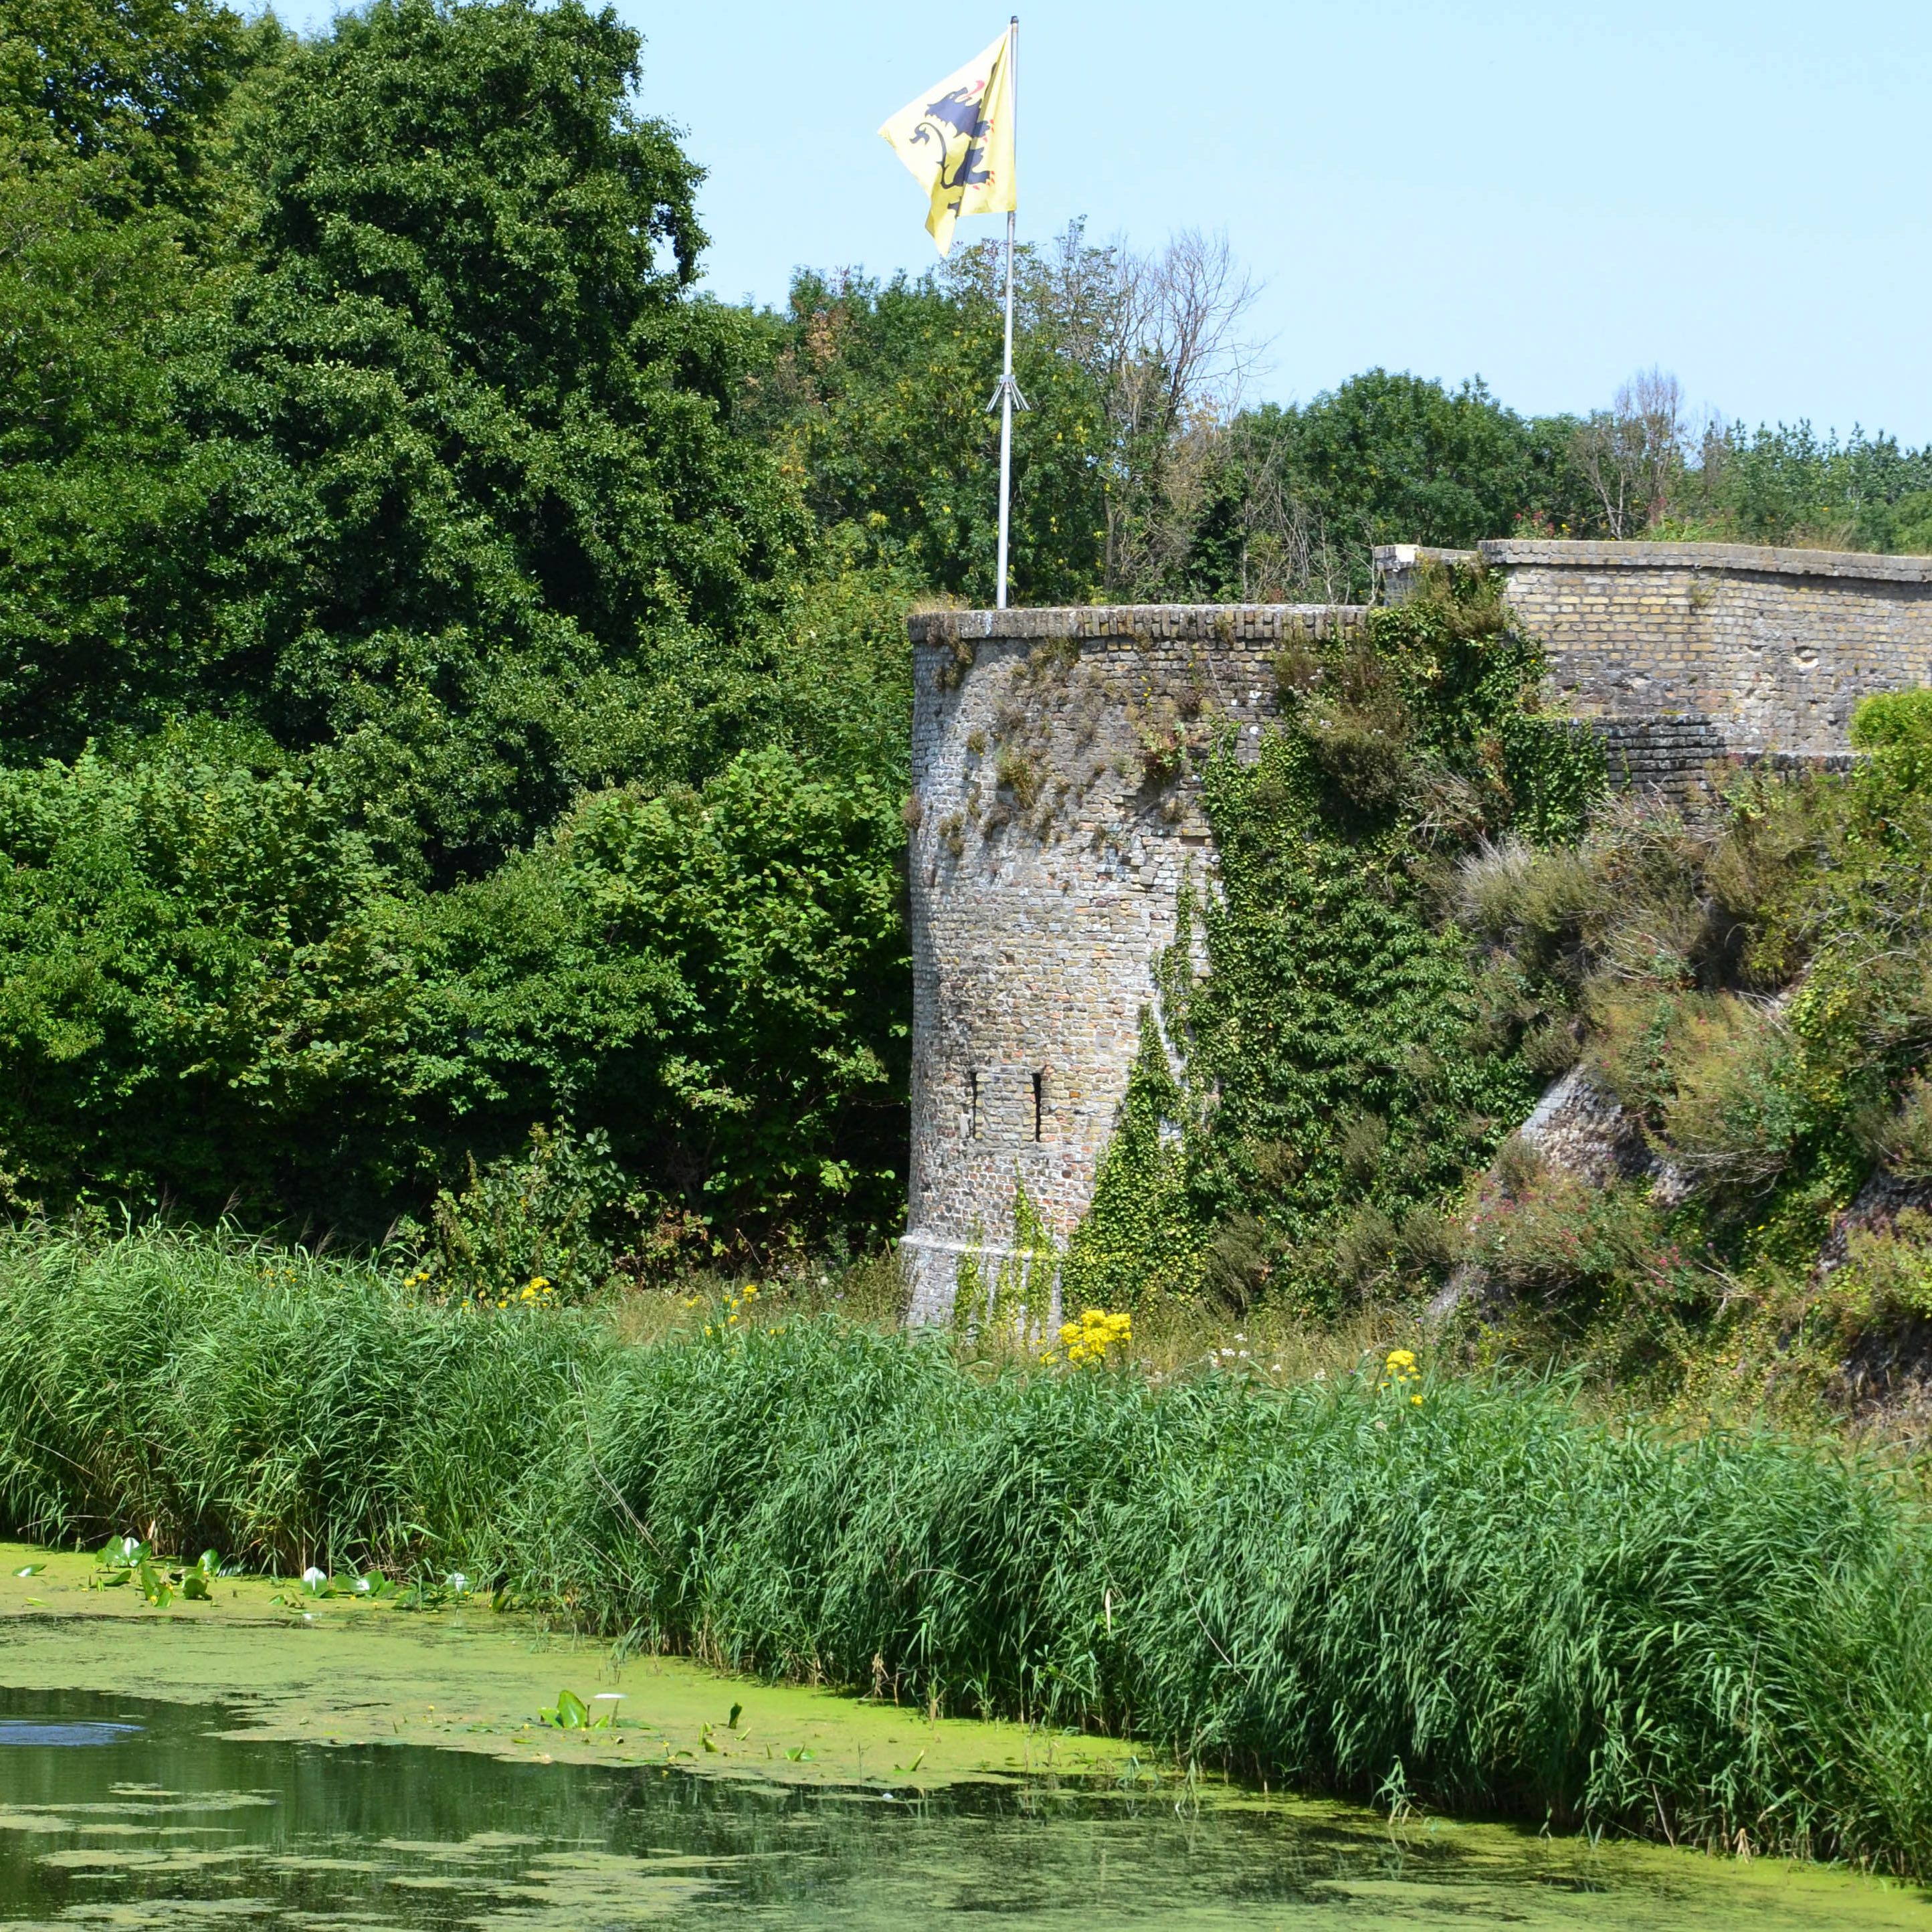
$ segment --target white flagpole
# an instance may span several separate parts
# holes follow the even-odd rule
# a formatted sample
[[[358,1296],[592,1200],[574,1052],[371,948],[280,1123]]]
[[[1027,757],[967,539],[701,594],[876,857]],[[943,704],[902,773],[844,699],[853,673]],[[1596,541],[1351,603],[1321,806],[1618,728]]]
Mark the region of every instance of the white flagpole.
[[[1007,608],[1011,470],[1011,442],[1015,390],[1012,360],[1016,210],[1009,209],[1006,229],[1004,352],[1000,390],[1001,411],[998,567],[997,608]],[[1016,63],[1017,15],[1010,21],[1007,53],[1008,85],[1014,118],[1015,148],[1017,144],[1017,79]]]

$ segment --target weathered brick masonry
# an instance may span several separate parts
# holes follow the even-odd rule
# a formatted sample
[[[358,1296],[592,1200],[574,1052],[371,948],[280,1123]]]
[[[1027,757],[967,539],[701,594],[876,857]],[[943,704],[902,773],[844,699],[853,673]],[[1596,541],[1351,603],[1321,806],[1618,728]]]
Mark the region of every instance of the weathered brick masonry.
[[[1113,607],[942,614],[912,620],[915,676],[910,880],[914,991],[910,1216],[904,1247],[919,1318],[950,1312],[962,1249],[1007,1251],[1017,1179],[1063,1241],[1084,1211],[1131,1066],[1156,957],[1173,942],[1178,889],[1190,868],[1204,885],[1213,856],[1196,781],[1170,776],[1178,747],[1226,722],[1248,745],[1278,710],[1274,659],[1285,642],[1360,623],[1360,608]]]
[[[1246,748],[1277,712],[1274,659],[1284,641],[1360,625],[1359,607],[1131,607],[934,614],[911,620],[915,662],[910,856],[914,999],[910,1216],[904,1246],[917,1318],[950,1311],[962,1251],[1006,1252],[1017,1180],[1063,1242],[1084,1214],[1124,1089],[1158,956],[1173,941],[1178,890],[1190,871],[1205,886],[1215,862],[1196,782],[1174,772],[1178,747],[1231,723]],[[1846,762],[1850,709],[1867,692],[1932,683],[1932,560],[1710,544],[1606,544],[1505,541],[1481,546],[1484,560],[1507,573],[1509,603],[1550,653],[1552,706],[1594,723],[1621,777],[1676,789],[1697,784],[1713,764],[1755,758],[1809,764]],[[1400,597],[1426,553],[1405,545],[1376,553],[1385,596]]]
[[[1680,790],[1696,784],[1712,766],[1751,760],[1832,764],[1846,762],[1850,714],[1859,698],[1872,692],[1932,683],[1932,559],[1710,544],[1592,543],[1498,540],[1479,546],[1484,561],[1505,573],[1510,607],[1550,654],[1552,705],[1598,725],[1617,773],[1634,782]],[[1376,553],[1388,595],[1402,595],[1420,556],[1451,555],[1398,545]]]

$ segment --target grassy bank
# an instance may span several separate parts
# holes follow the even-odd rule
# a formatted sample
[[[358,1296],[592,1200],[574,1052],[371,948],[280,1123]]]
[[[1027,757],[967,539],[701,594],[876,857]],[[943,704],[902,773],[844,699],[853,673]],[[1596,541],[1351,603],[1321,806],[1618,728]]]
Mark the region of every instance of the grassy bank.
[[[1932,1869],[1932,1538],[1918,1509],[1874,1469],[1765,1436],[1712,1436],[1690,1444],[1589,1421],[1552,1390],[1481,1378],[1381,1387],[1374,1376],[1276,1387],[1225,1372],[1150,1384],[1119,1370],[980,1372],[935,1338],[908,1340],[832,1317],[734,1324],[628,1348],[592,1317],[440,1310],[368,1272],[167,1236],[99,1244],[14,1238],[0,1253],[0,1516],[13,1532],[65,1539],[128,1528],[266,1560],[462,1567],[587,1624],[754,1669],[821,1678],[952,1711],[1103,1724],[1302,1785],[1725,1844],[1848,1855],[1903,1870]]]

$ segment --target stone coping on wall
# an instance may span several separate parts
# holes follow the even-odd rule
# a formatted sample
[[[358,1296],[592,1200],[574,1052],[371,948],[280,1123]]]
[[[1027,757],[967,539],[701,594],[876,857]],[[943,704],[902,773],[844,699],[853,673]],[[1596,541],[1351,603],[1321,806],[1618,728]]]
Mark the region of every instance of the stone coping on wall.
[[[1367,616],[1367,607],[1360,605],[1216,604],[1122,605],[938,610],[914,614],[908,620],[910,637],[915,645],[986,640],[1043,640],[1127,638],[1190,640],[1286,641],[1312,631],[1319,636],[1330,624],[1358,623]]]
[[[1444,566],[1468,566],[1480,561],[1478,550],[1405,543],[1378,545],[1372,547],[1372,566],[1378,582],[1390,577],[1402,580],[1420,564],[1431,563]]]
[[[1594,570],[1686,569],[1912,584],[1932,584],[1932,557],[1708,542],[1598,542],[1504,538],[1484,541],[1474,552],[1415,544],[1376,546],[1372,557],[1378,576],[1401,575],[1424,562],[1453,563],[1481,560],[1497,568],[1536,566]]]

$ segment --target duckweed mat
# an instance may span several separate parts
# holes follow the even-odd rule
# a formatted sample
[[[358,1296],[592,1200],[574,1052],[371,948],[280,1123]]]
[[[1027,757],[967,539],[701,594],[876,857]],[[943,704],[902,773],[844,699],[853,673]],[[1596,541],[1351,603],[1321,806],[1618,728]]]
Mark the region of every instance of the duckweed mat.
[[[0,1686],[35,1692],[76,1688],[227,1707],[251,1738],[444,1745],[514,1758],[682,1765],[697,1772],[808,1785],[890,1780],[928,1790],[956,1780],[1054,1774],[1109,1780],[1160,1774],[1113,1742],[1013,1724],[928,1718],[925,1712],[813,1689],[733,1678],[674,1658],[641,1656],[615,1664],[610,1645],[548,1634],[526,1618],[494,1613],[486,1598],[424,1612],[344,1595],[310,1597],[295,1582],[220,1577],[206,1603],[181,1598],[155,1610],[130,1586],[92,1587],[100,1572],[92,1557],[0,1543]],[[566,1691],[584,1706],[589,1724],[563,1730],[544,1721]]]
[[[1256,1799],[1198,1807],[1163,1794],[1112,1796],[1043,1781],[956,1784],[932,1791],[793,1784],[590,1757],[540,1764],[412,1744],[327,1745],[236,1732],[235,1710],[82,1692],[0,1692],[0,1924],[36,1928],[165,1924],[173,1932],[240,1926],[532,1928],[532,1932],[652,1925],[877,1932],[907,1927],[1174,1928],[1180,1932],[1373,1932],[1507,1924],[1536,1932],[1901,1931],[1932,1925],[1932,1906],[1917,1897],[1813,1868],[1733,1864],[1638,1846],[1607,1849],[1490,1828],[1387,1825],[1346,1808]]]
[[[1505,1924],[1537,1932],[1932,1932],[1932,1897],[1846,1873],[1418,1819],[1394,1823],[1351,1808],[1190,1784],[1114,1743],[947,1720],[800,1688],[765,1686],[664,1658],[612,1665],[604,1648],[556,1639],[472,1600],[422,1613],[257,1580],[220,1580],[210,1601],[152,1607],[130,1588],[92,1588],[92,1559],[4,1545],[0,1563],[0,1924],[430,1928],[780,1927],[807,1932],[926,1926],[1366,1932]],[[565,1731],[540,1720],[566,1688],[610,1726]]]

